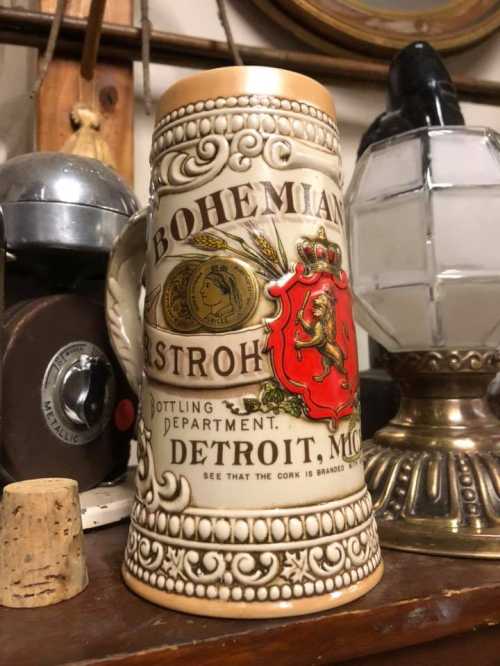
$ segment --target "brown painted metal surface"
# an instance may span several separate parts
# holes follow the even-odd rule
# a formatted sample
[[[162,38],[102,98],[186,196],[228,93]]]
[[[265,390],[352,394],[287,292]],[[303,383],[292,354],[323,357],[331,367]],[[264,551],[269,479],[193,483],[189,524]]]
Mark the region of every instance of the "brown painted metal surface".
[[[106,332],[102,305],[77,295],[55,295],[16,304],[7,311],[4,331],[5,345],[2,364],[4,393],[3,404],[3,423],[4,433],[0,461],[9,478],[15,481],[46,476],[61,476],[77,479],[81,491],[92,487],[113,473],[125,469],[132,428],[120,430],[115,426],[114,412],[103,431],[91,441],[83,445],[72,445],[60,440],[48,426],[42,410],[42,385],[47,367],[55,356],[70,343],[81,340],[95,345],[104,352],[112,364],[116,383],[116,400],[130,400],[132,395],[111,350]],[[2,651],[0,647],[0,663],[2,663]]]
[[[495,563],[384,551],[386,572],[382,583],[365,597],[341,609],[296,619],[252,621],[236,621],[198,618],[157,607],[137,597],[123,585],[120,570],[128,525],[118,525],[85,535],[90,584],[80,596],[50,608],[18,611],[0,609],[0,661],[18,666],[49,666],[64,664],[128,665],[230,666],[298,666],[341,663],[353,658],[352,666],[368,666],[467,665],[493,666],[499,663],[500,627],[500,567]]]

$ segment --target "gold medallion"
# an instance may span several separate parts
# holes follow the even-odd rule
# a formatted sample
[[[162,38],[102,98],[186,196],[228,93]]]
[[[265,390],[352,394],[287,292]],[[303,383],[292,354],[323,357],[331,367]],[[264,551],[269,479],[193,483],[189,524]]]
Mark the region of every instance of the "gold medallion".
[[[201,329],[200,323],[193,317],[187,302],[187,286],[192,275],[201,263],[195,260],[185,260],[176,265],[174,269],[168,274],[164,284],[162,298],[162,306],[165,320],[168,327],[175,331],[186,333],[195,332]]]
[[[256,277],[246,265],[239,259],[215,257],[205,261],[197,266],[190,279],[187,290],[187,303],[193,317],[204,327],[213,331],[224,331],[238,328],[249,319],[257,307],[259,296],[259,287]]]

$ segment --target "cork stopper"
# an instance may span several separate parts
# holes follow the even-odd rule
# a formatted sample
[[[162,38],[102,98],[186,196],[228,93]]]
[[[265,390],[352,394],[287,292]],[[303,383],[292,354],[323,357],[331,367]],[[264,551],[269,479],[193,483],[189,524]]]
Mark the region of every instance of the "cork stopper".
[[[88,578],[83,546],[83,538],[77,482],[71,479],[59,478],[44,478],[13,483],[5,487],[0,508],[0,604],[8,607],[25,608],[51,605],[75,596],[87,586]]]

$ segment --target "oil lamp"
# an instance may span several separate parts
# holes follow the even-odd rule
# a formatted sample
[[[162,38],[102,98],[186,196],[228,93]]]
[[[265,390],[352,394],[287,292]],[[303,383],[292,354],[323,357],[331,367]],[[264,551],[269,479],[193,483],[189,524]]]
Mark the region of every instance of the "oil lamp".
[[[498,253],[500,235],[500,136],[491,129],[421,123],[425,126],[386,137],[367,146],[359,160],[347,196],[349,246],[356,318],[386,350],[386,367],[400,385],[402,397],[398,414],[365,445],[365,466],[368,486],[372,494],[383,545],[401,549],[450,555],[500,558],[500,422],[490,409],[486,397],[487,387],[500,367],[500,264]]]

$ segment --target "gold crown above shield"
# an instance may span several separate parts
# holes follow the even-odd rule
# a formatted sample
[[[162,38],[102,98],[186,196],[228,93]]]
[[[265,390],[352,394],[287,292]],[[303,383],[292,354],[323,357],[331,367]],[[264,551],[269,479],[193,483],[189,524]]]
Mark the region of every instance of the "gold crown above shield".
[[[342,260],[342,252],[340,246],[327,238],[325,228],[321,226],[316,237],[304,237],[297,245],[297,251],[305,266],[309,272],[330,272],[336,274],[340,271]]]

